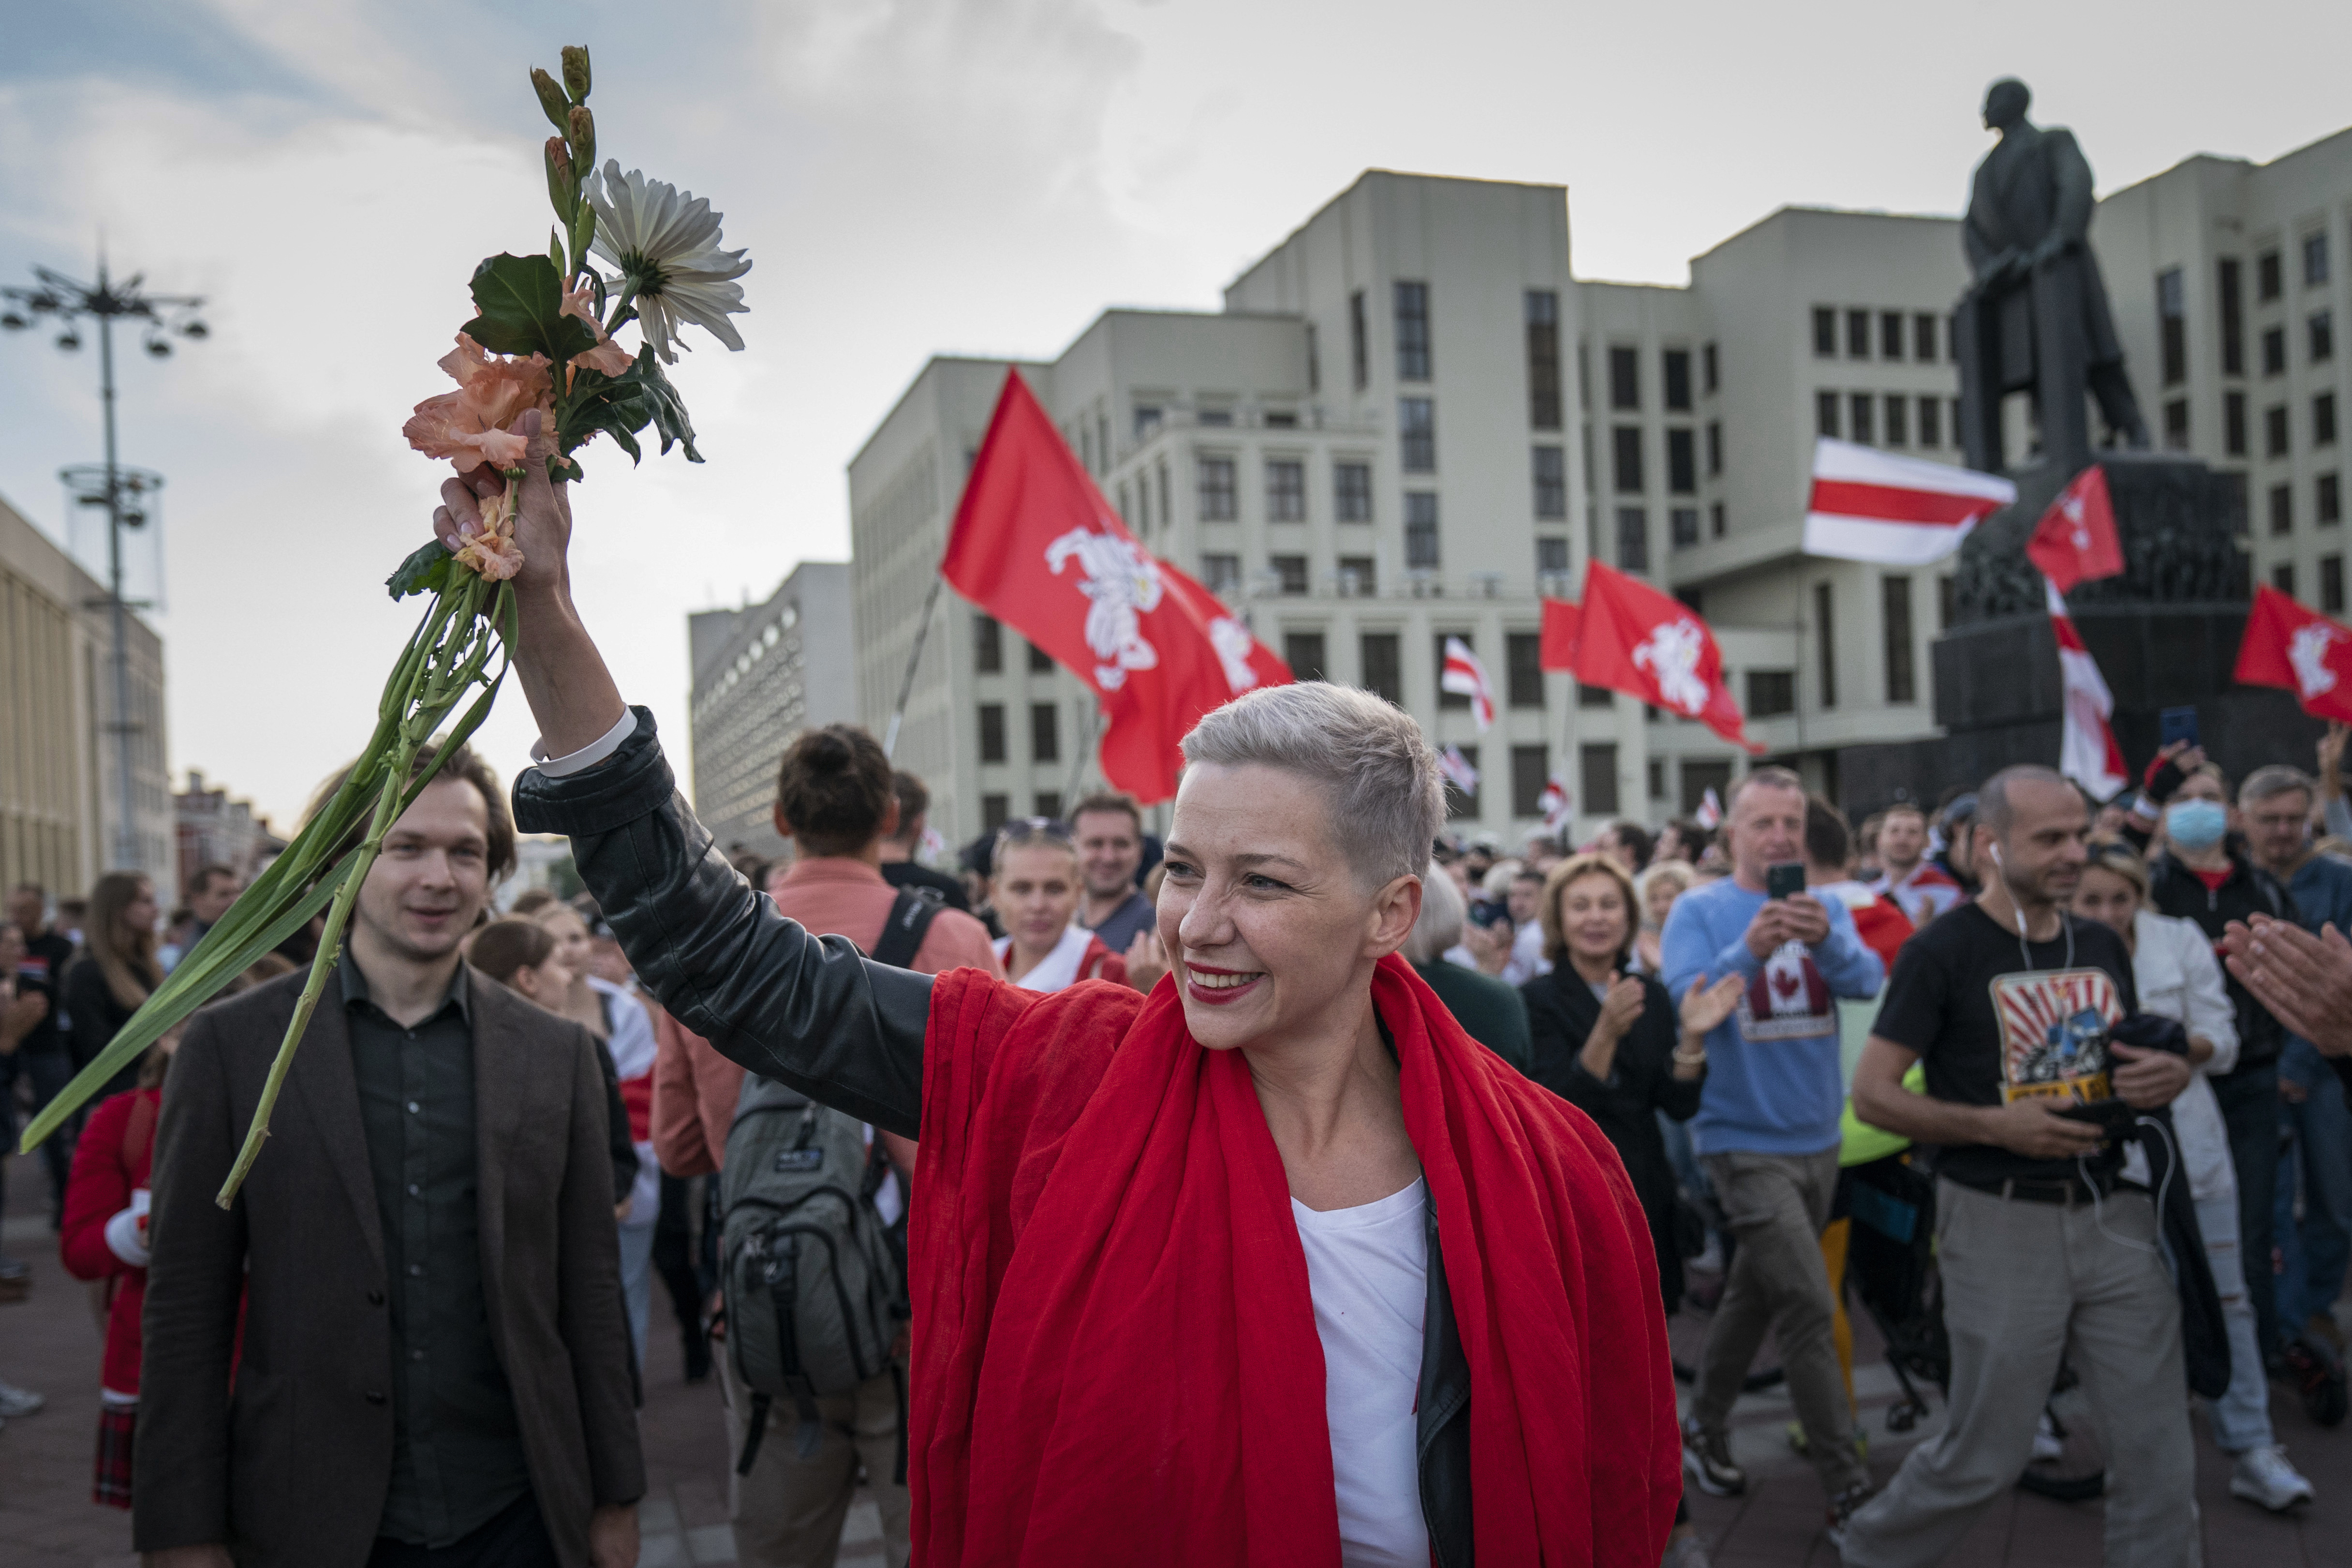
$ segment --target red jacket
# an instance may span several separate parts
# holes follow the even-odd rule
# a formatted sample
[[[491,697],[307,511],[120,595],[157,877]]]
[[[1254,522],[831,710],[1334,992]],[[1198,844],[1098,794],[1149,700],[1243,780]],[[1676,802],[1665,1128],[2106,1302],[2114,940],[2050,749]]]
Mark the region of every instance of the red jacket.
[[[108,1281],[110,1302],[101,1380],[104,1390],[135,1397],[140,1385],[141,1321],[147,1280],[147,1269],[126,1263],[110,1247],[104,1232],[110,1218],[131,1206],[132,1191],[148,1187],[161,1096],[158,1089],[138,1089],[106,1099],[90,1115],[78,1141],[62,1215],[60,1251],[64,1267],[79,1279]]]

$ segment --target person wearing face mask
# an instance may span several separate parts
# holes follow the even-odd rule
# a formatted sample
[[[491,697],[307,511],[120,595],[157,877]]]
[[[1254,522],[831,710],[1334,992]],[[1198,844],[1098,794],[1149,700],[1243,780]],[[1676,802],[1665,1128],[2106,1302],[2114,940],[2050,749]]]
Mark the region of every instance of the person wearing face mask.
[[[2229,924],[2258,915],[2299,923],[2300,910],[2287,887],[2246,855],[2232,830],[2228,779],[2200,750],[2177,742],[2160,751],[2147,771],[2141,800],[2125,828],[2126,842],[2146,854],[2161,828],[2162,850],[2149,860],[2149,906],[2158,913],[2189,920],[2218,944]],[[2233,974],[2227,986],[2242,1046],[2236,1068],[2210,1079],[2228,1131],[2240,1205],[2240,1234],[2244,1256],[2265,1260],[2272,1257],[2279,1141],[2279,1065],[2289,1032]],[[2268,1268],[2248,1270],[2260,1343],[2267,1359],[2277,1357],[2284,1346],[2275,1305],[2274,1277]]]

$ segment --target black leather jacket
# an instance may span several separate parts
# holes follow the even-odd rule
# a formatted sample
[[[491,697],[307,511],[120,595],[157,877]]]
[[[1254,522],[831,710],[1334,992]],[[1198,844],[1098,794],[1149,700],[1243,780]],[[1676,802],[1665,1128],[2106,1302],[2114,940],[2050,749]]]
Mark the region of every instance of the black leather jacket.
[[[870,962],[843,936],[813,937],[739,877],[677,790],[648,710],[636,708],[637,731],[605,764],[558,780],[527,770],[514,785],[514,816],[520,830],[568,835],[577,868],[645,986],[680,1021],[732,1060],[885,1130],[919,1139],[923,1049],[931,978]],[[1473,1549],[1470,1495],[1469,1373],[1446,1286],[1433,1205],[1430,1211],[1423,1351],[1416,1405],[1419,1482],[1423,1515],[1439,1568],[1471,1568]]]

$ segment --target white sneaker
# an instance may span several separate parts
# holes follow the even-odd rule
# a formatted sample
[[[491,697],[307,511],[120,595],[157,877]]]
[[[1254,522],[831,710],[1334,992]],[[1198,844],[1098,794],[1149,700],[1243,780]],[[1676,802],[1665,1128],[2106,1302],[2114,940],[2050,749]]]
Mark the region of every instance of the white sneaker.
[[[2062,1458],[2064,1452],[2064,1443],[2058,1435],[2046,1408],[2039,1417],[2032,1442],[2032,1458],[2034,1462],[2049,1462]]]
[[[2230,1489],[2233,1496],[2256,1503],[2273,1511],[2283,1511],[2298,1503],[2312,1501],[2315,1494],[2311,1483],[2285,1459],[2283,1446],[2272,1445],[2250,1449],[2235,1457]]]
[[[45,1405],[45,1395],[0,1381],[0,1418],[26,1416],[39,1411]]]

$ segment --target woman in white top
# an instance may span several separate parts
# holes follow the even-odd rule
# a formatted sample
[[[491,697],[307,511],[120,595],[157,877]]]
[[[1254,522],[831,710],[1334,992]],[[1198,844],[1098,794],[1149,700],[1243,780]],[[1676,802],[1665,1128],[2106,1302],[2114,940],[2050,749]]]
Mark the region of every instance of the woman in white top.
[[[1008,979],[1027,991],[1053,992],[1088,978],[1127,983],[1125,962],[1075,920],[1085,890],[1077,852],[1066,826],[1051,818],[1030,818],[1001,828],[994,847],[988,900],[1009,934],[995,941],[994,948]]]
[[[2095,848],[2078,885],[2073,912],[2108,924],[2133,951],[2135,984],[2142,1009],[2182,1023],[2198,1073],[2171,1106],[2173,1126],[2228,1331],[2232,1375],[2226,1394],[2208,1406],[2216,1444],[2233,1457],[2232,1493],[2276,1510],[2312,1499],[2311,1484],[2290,1466],[2274,1437],[2268,1413],[2268,1384],[2240,1254],[2236,1185],[2225,1126],[2207,1075],[2228,1072],[2236,1065],[2240,1044],[2220,966],[2203,932],[2189,921],[2158,914],[2147,906],[2149,880],[2143,860],[2119,845]],[[2125,1170],[2126,1178],[2146,1181],[2146,1158],[2135,1146]]]

